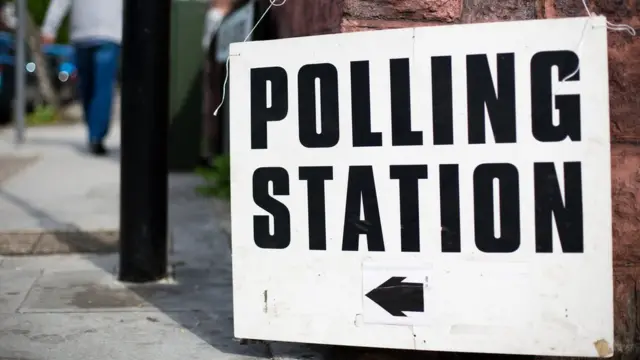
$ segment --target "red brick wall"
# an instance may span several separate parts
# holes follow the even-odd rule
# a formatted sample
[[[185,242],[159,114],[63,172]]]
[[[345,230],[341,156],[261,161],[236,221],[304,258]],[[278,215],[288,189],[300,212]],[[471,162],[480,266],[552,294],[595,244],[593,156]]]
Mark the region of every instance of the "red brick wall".
[[[611,132],[612,136],[612,177],[615,292],[616,300],[616,349],[618,358],[640,360],[640,261],[640,118],[640,40],[622,32],[609,31]],[[281,37],[301,36],[324,33],[446,24],[579,16],[587,15],[581,0],[290,0],[285,6],[273,9],[273,18],[278,24]],[[588,0],[592,11],[607,16],[610,21],[622,22],[640,28],[640,0]]]
[[[277,7],[272,7],[269,16],[271,21],[274,25],[279,38],[315,35],[333,33],[339,32],[344,0],[289,0],[283,6]],[[268,6],[269,0],[261,0],[263,8]],[[276,3],[281,3],[283,0],[276,0]]]

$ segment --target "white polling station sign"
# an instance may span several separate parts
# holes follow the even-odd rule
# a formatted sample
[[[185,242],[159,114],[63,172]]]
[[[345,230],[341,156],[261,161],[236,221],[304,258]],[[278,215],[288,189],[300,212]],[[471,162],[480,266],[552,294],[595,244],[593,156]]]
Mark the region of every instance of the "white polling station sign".
[[[607,41],[605,18],[595,17],[401,29],[233,44],[231,62],[231,202],[235,335],[240,338],[423,350],[597,357],[613,355],[613,301]]]

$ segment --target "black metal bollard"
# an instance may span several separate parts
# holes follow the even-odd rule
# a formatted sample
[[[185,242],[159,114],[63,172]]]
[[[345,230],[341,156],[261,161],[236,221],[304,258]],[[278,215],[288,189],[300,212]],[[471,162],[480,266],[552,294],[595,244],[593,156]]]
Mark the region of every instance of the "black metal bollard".
[[[167,273],[168,223],[168,185],[167,142],[169,118],[169,82],[170,18],[171,0],[124,0],[124,20],[122,58],[121,145],[120,261],[119,280],[130,282],[147,282],[164,278]]]

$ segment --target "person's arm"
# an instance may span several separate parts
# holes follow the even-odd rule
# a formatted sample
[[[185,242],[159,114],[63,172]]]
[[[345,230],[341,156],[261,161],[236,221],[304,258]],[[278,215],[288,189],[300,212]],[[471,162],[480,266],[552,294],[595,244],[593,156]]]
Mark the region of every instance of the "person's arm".
[[[57,33],[62,21],[67,14],[70,8],[71,4],[71,0],[51,0],[48,7],[43,24],[41,31],[43,38],[52,41],[56,38]]]

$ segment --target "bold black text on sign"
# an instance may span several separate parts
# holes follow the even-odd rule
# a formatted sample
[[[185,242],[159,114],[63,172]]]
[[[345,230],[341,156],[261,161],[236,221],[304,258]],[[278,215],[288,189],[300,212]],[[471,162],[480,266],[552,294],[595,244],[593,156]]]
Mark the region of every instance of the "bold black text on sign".
[[[353,135],[351,139],[341,139],[339,131],[338,73],[334,65],[326,63],[304,65],[297,73],[299,110],[298,123],[300,144],[308,148],[326,148],[335,146],[340,141],[350,141],[353,147],[382,147],[382,134],[371,130],[370,73],[368,61],[354,61],[351,65]],[[297,174],[290,174],[282,167],[265,167],[256,169],[253,175],[253,195],[255,203],[272,216],[254,216],[254,242],[261,248],[284,249],[291,243],[290,211],[276,197],[289,195],[289,181],[307,181],[308,192],[309,250],[326,250],[325,196],[325,183],[333,178],[333,166],[311,167],[300,166]],[[475,244],[480,251],[492,253],[510,253],[519,249],[521,240],[518,167],[508,163],[487,163],[477,166],[473,174],[475,227]],[[487,54],[467,55],[467,80],[468,144],[486,144],[485,122],[489,120],[496,143],[517,143],[514,53],[497,54],[497,83],[493,82]],[[564,162],[564,177],[559,179],[553,162],[534,163],[536,252],[552,252],[553,218],[556,224],[563,252],[578,253],[583,251],[583,232],[581,162]],[[552,68],[557,67],[560,80],[579,81],[579,58],[573,51],[549,51],[536,53],[531,59],[531,131],[539,142],[580,141],[580,95],[552,95]],[[420,252],[420,209],[417,202],[419,181],[438,181],[440,195],[441,223],[441,251],[446,252],[461,252],[458,164],[439,164],[439,179],[429,179],[429,165],[391,165],[388,170],[388,178],[399,185],[402,229],[400,235],[402,252]],[[353,165],[349,168],[342,243],[343,251],[358,251],[360,234],[366,235],[368,251],[386,251],[372,166]],[[268,122],[284,120],[288,113],[288,73],[281,67],[251,68],[251,143],[254,150],[267,149]],[[422,132],[411,130],[409,58],[390,59],[392,146],[424,146]],[[434,145],[444,146],[454,144],[451,57],[441,56],[431,58]],[[494,178],[499,181],[500,238],[494,235]],[[321,131],[316,131],[316,79],[320,80],[320,115]],[[559,112],[559,124],[553,124],[553,104]],[[267,86],[271,86],[271,99],[267,99]],[[273,195],[268,192],[269,183],[273,184]],[[559,182],[564,182],[564,197]],[[269,231],[272,220],[274,231]]]

